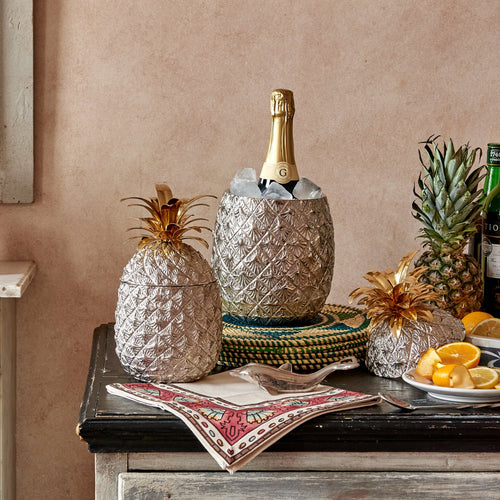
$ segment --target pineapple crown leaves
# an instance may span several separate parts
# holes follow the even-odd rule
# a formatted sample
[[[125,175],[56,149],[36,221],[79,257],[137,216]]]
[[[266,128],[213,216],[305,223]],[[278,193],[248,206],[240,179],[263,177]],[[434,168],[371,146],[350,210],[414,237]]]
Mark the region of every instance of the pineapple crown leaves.
[[[428,302],[437,300],[438,296],[431,285],[419,281],[420,276],[429,269],[424,266],[418,267],[409,272],[410,264],[417,252],[413,251],[406,254],[401,260],[395,272],[391,269],[384,271],[370,271],[363,276],[372,286],[356,288],[349,296],[349,303],[357,299],[358,303],[367,307],[367,317],[371,319],[370,330],[387,320],[393,336],[398,338],[402,328],[407,321],[415,322],[421,320],[433,321],[433,316]]]
[[[452,139],[440,149],[436,142],[439,136],[432,136],[423,142],[427,161],[425,161],[419,149],[419,157],[423,170],[419,175],[417,182],[413,189],[414,194],[417,198],[412,204],[413,216],[423,224],[421,237],[436,251],[442,253],[451,253],[462,248],[470,235],[477,231],[477,223],[480,216],[482,191],[478,188],[481,181],[485,176],[484,165],[473,168],[477,158],[481,159],[482,153],[480,148],[471,149],[468,143],[455,150]]]
[[[173,197],[171,189],[166,184],[158,184],[155,186],[157,193],[157,197],[148,199],[140,197],[130,197],[124,198],[119,201],[136,200],[142,203],[132,203],[127,206],[136,206],[144,208],[149,212],[150,217],[133,217],[142,222],[142,226],[130,228],[126,231],[136,230],[145,231],[151,234],[142,234],[130,237],[130,239],[141,238],[138,246],[139,250],[151,242],[160,242],[173,244],[178,249],[184,240],[196,240],[208,248],[208,242],[201,237],[185,235],[191,230],[200,233],[204,230],[212,231],[209,227],[202,225],[192,225],[201,221],[208,221],[204,218],[195,218],[189,211],[196,207],[208,207],[207,203],[194,203],[203,198],[217,198],[212,195],[200,195],[190,199],[178,199]]]

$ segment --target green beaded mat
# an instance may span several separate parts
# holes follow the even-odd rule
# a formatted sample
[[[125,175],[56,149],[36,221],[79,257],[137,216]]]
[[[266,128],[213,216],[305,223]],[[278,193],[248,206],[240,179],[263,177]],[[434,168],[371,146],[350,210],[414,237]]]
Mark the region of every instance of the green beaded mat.
[[[251,355],[270,358],[276,357],[281,358],[317,358],[323,356],[332,356],[339,352],[348,352],[365,346],[365,341],[359,341],[357,342],[343,342],[332,348],[325,347],[324,349],[305,349],[298,351],[288,351],[282,348],[270,349],[256,349],[252,347],[236,349],[233,349],[227,346],[224,346],[224,353],[228,356],[238,357],[239,356],[251,356]]]
[[[285,355],[277,355],[258,353],[257,352],[241,354],[224,353],[224,360],[230,360],[237,361],[244,358],[249,362],[257,362],[274,364],[277,363],[282,364],[286,362],[295,363],[303,362],[301,363],[317,362],[326,359],[333,359],[342,358],[353,355],[359,358],[359,355],[364,355],[365,346],[357,346],[359,347],[346,350],[331,351],[318,354],[311,353],[298,356],[283,354]]]
[[[224,316],[222,344],[222,350],[218,365],[230,367],[240,366],[252,362],[258,362],[278,366],[287,362],[291,363],[297,371],[315,370],[352,354],[360,360],[364,359],[365,347],[368,337],[368,329],[369,321],[360,310],[349,306],[327,304],[312,324],[300,326],[259,326],[243,324],[228,316]]]

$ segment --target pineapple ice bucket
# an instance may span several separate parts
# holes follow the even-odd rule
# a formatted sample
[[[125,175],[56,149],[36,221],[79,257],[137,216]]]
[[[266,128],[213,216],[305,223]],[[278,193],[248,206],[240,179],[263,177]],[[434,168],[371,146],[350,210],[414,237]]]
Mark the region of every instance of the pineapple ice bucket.
[[[323,307],[330,291],[334,265],[334,230],[327,198],[300,200],[282,200],[246,197],[234,195],[227,191],[223,195],[219,204],[213,236],[212,266],[220,288],[223,312],[238,321],[259,325],[277,325],[304,324],[314,319]]]
[[[208,248],[208,244],[203,238],[188,235],[193,231],[199,233],[209,227],[197,225],[204,218],[194,218],[190,211],[194,206],[209,206],[204,203],[197,203],[203,196],[186,199],[173,198],[171,189],[166,184],[156,184],[157,197],[149,199],[133,197],[123,199],[135,201],[128,206],[138,206],[147,210],[149,217],[136,218],[142,222],[141,227],[133,227],[143,233],[133,237],[140,239],[139,248],[124,269],[120,282],[115,318],[116,353],[125,371],[140,380],[150,382],[190,382],[201,378],[209,373],[216,364],[221,350],[222,330],[221,302],[218,285],[210,265],[202,254],[184,241],[195,240]]]

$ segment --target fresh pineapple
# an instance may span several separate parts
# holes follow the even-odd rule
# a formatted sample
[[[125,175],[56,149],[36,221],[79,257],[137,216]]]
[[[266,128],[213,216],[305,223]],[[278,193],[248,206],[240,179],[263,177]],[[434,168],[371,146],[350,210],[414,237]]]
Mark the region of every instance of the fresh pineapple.
[[[481,206],[479,201],[482,191],[477,187],[483,178],[483,166],[474,168],[475,159],[481,156],[481,148],[471,149],[467,143],[455,151],[452,139],[440,149],[436,141],[438,137],[431,137],[423,143],[427,158],[427,163],[419,150],[419,157],[423,168],[413,192],[417,198],[413,203],[414,217],[424,225],[420,230],[425,241],[424,245],[429,247],[416,262],[416,266],[426,266],[429,270],[420,278],[427,283],[432,284],[439,297],[435,302],[437,306],[448,311],[456,317],[461,318],[471,311],[479,310],[482,302],[482,274],[479,264],[474,257],[463,253],[468,240],[476,231],[481,215]]]
[[[464,340],[465,332],[464,324],[449,313],[429,304],[438,298],[438,294],[434,291],[432,285],[420,281],[421,276],[428,270],[424,267],[418,267],[409,272],[409,265],[417,252],[410,252],[401,259],[396,271],[389,270],[380,272],[375,270],[370,271],[364,276],[372,286],[359,288],[350,293],[350,302],[356,300],[367,308],[366,316],[370,319],[369,336],[365,361],[366,367],[377,376],[396,378],[415,366],[423,353],[431,347],[435,348],[447,343]]]
[[[157,197],[149,199],[134,197],[125,199],[141,201],[130,205],[144,207],[149,213],[148,217],[138,218],[145,226],[130,228],[146,231],[146,235],[134,236],[141,239],[138,250],[124,269],[118,294],[115,329],[116,351],[124,369],[139,380],[151,382],[189,382],[207,375],[216,364],[220,353],[222,337],[222,323],[221,302],[217,284],[211,267],[200,253],[183,241],[193,239],[208,247],[207,241],[199,237],[186,235],[191,229],[198,232],[209,228],[192,224],[205,219],[195,218],[187,212],[193,207],[207,204],[193,203],[204,196],[200,196],[187,200],[173,198],[170,188],[165,185],[156,185]]]

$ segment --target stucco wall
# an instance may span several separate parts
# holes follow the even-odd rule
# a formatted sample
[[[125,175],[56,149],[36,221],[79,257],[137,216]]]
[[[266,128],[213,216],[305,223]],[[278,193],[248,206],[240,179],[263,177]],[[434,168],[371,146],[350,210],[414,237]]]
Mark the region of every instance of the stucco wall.
[[[499,71],[498,64],[500,5],[497,1],[373,0],[245,0],[239,1],[35,0],[35,203],[22,206],[0,205],[0,260],[35,260],[40,271],[18,307],[18,498],[79,499],[93,497],[93,458],[74,433],[87,370],[94,326],[113,320],[119,276],[135,247],[126,238],[132,212],[119,198],[130,195],[151,196],[156,181],[167,181],[180,197],[208,193],[220,196],[236,169],[250,166],[260,169],[267,147],[270,124],[268,98],[272,88],[283,87],[294,90],[296,109],[294,122],[295,154],[300,173],[321,185],[329,199],[336,232],[336,268],[330,301],[346,304],[349,291],[362,284],[365,271],[393,267],[405,252],[419,247],[417,224],[411,216],[412,186],[419,173],[418,142],[435,133],[484,148],[489,141],[500,141],[498,110]],[[216,206],[208,214],[213,225]]]

